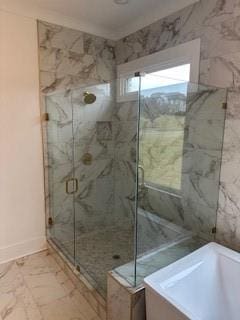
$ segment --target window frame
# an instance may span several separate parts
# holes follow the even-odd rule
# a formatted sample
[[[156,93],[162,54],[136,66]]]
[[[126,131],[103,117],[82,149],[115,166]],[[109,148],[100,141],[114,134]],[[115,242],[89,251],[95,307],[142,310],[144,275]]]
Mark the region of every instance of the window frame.
[[[200,50],[201,43],[200,39],[196,39],[189,42],[184,43],[177,46],[166,49],[150,55],[145,56],[140,58],[117,66],[117,102],[133,101],[138,99],[138,92],[132,92],[128,93],[126,90],[127,79],[134,76],[136,72],[140,72],[140,74],[149,73],[155,72],[185,64],[190,64],[190,82],[194,83],[198,83],[199,79]]]

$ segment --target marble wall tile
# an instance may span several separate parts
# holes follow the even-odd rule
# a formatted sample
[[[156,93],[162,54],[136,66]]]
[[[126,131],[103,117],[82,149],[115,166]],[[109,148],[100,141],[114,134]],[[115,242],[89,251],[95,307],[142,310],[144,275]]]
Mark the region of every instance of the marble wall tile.
[[[164,160],[163,164],[156,162],[156,168],[161,165],[163,166],[163,173],[168,167],[171,172],[176,168],[172,165],[172,159],[168,165],[166,158],[166,142],[163,141],[162,147],[158,142],[158,146],[148,147],[148,153],[144,153],[144,135],[150,130],[157,134],[160,129],[161,138],[165,138],[169,140],[169,129],[172,132],[182,130],[182,135],[167,144],[168,152],[175,153],[175,159],[181,159],[182,164],[181,185],[181,190],[177,191],[171,190],[168,192],[149,187],[144,188],[140,193],[139,202],[141,207],[191,231],[202,236],[205,232],[204,239],[212,237],[212,229],[216,223],[216,214],[218,198],[219,181],[223,132],[225,115],[225,111],[222,107],[222,103],[226,101],[226,90],[222,90],[210,89],[206,87],[192,84],[188,85],[188,93],[186,98],[184,98],[186,112],[177,116],[178,108],[176,110],[176,117],[169,112],[173,112],[173,106],[169,107],[163,100],[164,94],[160,94],[161,90],[159,88],[159,93],[145,98],[141,106],[140,139],[140,161],[149,154],[149,162],[151,166],[154,161],[154,154],[157,160],[161,155]],[[155,230],[154,234],[157,242],[158,233]],[[148,168],[145,159],[145,173]],[[169,114],[171,114],[171,121],[169,121]],[[180,104],[176,105],[180,108]],[[183,147],[181,142],[183,139]]]
[[[112,213],[114,204],[113,173],[113,165],[112,160],[98,160],[92,165],[85,169],[83,165],[75,170],[75,174],[79,180],[79,191],[75,194],[76,216],[76,222],[81,231],[90,229],[90,227],[94,229],[106,225],[110,225],[113,221]]]
[[[97,72],[100,78],[104,81],[108,81],[116,78],[116,74],[115,53],[115,42],[110,40],[105,39],[103,40],[102,38],[95,36],[87,34],[84,34],[84,48],[86,53],[96,56],[96,64]]]
[[[107,159],[113,159],[113,151],[112,128],[112,123],[109,121],[99,121],[95,122],[89,121],[83,122],[85,121],[78,121],[80,122],[75,121],[73,130],[74,140],[74,146],[75,156],[74,161],[76,166],[84,163],[84,154],[91,154],[93,161]]]
[[[145,210],[156,214],[161,216],[161,217],[178,225],[184,225],[184,210],[181,203],[181,198],[175,195],[158,191],[157,189],[146,188],[142,191],[146,194],[140,193],[140,197],[139,202],[141,207]]]
[[[145,297],[145,293],[144,289],[141,288],[135,292],[132,296],[132,320],[146,320],[146,314]]]
[[[93,85],[91,86],[85,86],[81,88],[72,91],[73,116],[77,123],[81,122],[86,123],[84,122],[112,121],[115,103],[114,98],[114,85],[115,87],[114,81],[110,83]],[[90,92],[96,95],[97,99],[93,104],[84,104],[83,99],[83,95],[86,91]]]
[[[53,48],[58,48],[63,49],[70,50],[73,52],[80,53],[84,53],[84,47],[83,38],[84,34],[80,31],[67,28],[57,25],[55,25],[41,21],[38,25],[39,41],[40,46],[44,47]]]
[[[133,225],[134,224],[135,208],[135,200],[136,186],[135,182],[136,178],[136,163],[124,160],[115,160],[114,165],[114,212],[115,220],[117,224],[122,223]]]
[[[184,228],[185,228],[193,232],[194,235],[198,235],[201,239],[203,239],[207,241],[210,241],[214,239],[213,228],[215,228],[216,224],[217,215],[216,214],[216,208],[213,208],[213,209],[206,205],[202,205],[198,202],[194,202],[193,200],[189,200],[185,205],[184,224],[183,223]]]
[[[219,180],[219,176],[221,161],[221,157],[220,155],[221,151],[210,150],[204,149],[195,149],[191,148],[189,149],[185,149],[184,152],[184,161],[182,170],[183,174],[190,174],[195,172],[197,174],[202,177],[208,178],[217,181]]]
[[[240,117],[240,102],[239,98],[240,90],[238,89],[232,88],[234,89],[229,89],[228,92],[227,101],[228,99],[227,117],[228,120],[239,119]],[[226,138],[227,140],[227,137]]]
[[[218,229],[217,239],[231,247],[240,250],[239,231],[240,220],[239,215],[240,202],[239,195],[239,174],[238,176],[240,162],[239,161],[239,156],[238,152],[239,148],[239,121],[237,118],[233,120],[232,115],[235,109],[229,108],[230,117],[226,121],[222,165],[221,172],[220,195],[219,200],[218,223]]]
[[[97,124],[97,139],[100,141],[112,140],[112,123],[109,121],[98,121]]]
[[[137,120],[138,108],[138,101],[130,101],[126,102],[117,102],[114,111],[113,120],[118,121],[135,121]]]
[[[145,297],[144,288],[131,288],[128,283],[121,278],[117,273],[113,272],[108,272],[108,289],[107,320],[146,320],[145,301]]]
[[[200,67],[201,72],[200,77],[200,83],[210,84],[217,87],[226,88],[239,88],[239,82],[240,84],[239,75],[240,61],[238,52],[233,52],[235,53],[231,53],[207,59],[202,59]],[[224,77],[222,76],[224,73]]]
[[[182,25],[184,25],[188,19],[188,16],[191,15],[192,7],[188,7],[188,8],[172,15],[172,16],[165,19],[159,21],[124,38],[117,42],[116,49],[116,55],[118,64],[124,63],[138,58],[161,50],[172,46],[176,45],[178,37],[177,36]],[[161,34],[161,37],[158,35]]]
[[[239,27],[240,5],[239,0],[232,0],[226,1],[216,0],[210,1],[202,0],[197,3],[185,8],[142,29],[118,41],[116,47],[116,55],[118,65],[135,59],[197,38],[201,38],[200,83],[221,87],[229,88],[227,118],[224,136],[223,157],[221,165],[220,191],[218,205],[218,217],[217,240],[239,250],[239,217],[238,198],[239,190],[236,175],[238,168],[239,147],[237,142],[239,133],[235,123],[238,118],[239,96],[239,53],[240,49],[239,34]],[[195,135],[194,139],[199,147],[204,147],[204,151],[200,151],[193,157],[202,159],[206,157],[209,166],[215,166],[216,175],[198,167],[197,172],[204,176],[205,180],[207,175],[215,185],[220,163],[213,153],[219,151],[221,146],[220,140],[217,148],[212,154],[211,148],[216,146],[209,141],[209,148],[205,148],[207,144],[202,145],[201,137],[206,137],[206,144],[209,136],[219,136],[223,123],[212,127],[212,135],[205,136],[206,128],[209,124],[207,120],[209,113],[205,118],[205,124],[202,122],[198,128],[194,127]],[[221,110],[218,114],[215,109],[213,116],[218,119],[222,117]],[[192,164],[186,159],[187,170],[191,170]],[[234,175],[233,180],[229,180],[230,172]],[[195,165],[199,166],[201,161],[197,160]],[[197,202],[200,207],[207,204]],[[202,186],[206,185],[202,179]],[[212,218],[213,213],[209,213]]]
[[[50,237],[60,246],[62,250],[72,261],[74,254],[74,233],[78,239],[79,235],[112,226],[116,220],[113,215],[114,203],[113,160],[113,132],[111,119],[112,117],[112,87],[108,84],[101,84],[93,87],[70,91],[63,93],[49,95],[50,101],[48,109],[51,112],[48,131],[48,153],[50,166],[48,166],[50,198],[50,203],[52,207],[51,213],[54,219],[54,224],[50,229]],[[73,200],[73,196],[66,194],[65,186],[67,178],[68,179],[74,176],[79,180],[79,188]],[[83,91],[88,90],[97,94],[97,101],[86,110],[83,100]],[[101,289],[101,283],[95,283],[99,279],[93,279],[84,271],[84,276],[89,281],[94,282],[96,288]],[[91,163],[84,163],[84,154],[89,154],[93,157]],[[86,256],[83,265],[90,260]],[[100,312],[104,315],[103,308],[99,308]],[[65,103],[66,95],[69,99]]]
[[[117,63],[120,64],[176,45],[200,37],[202,40],[202,53],[204,57],[217,56],[226,53],[239,51],[238,31],[237,26],[239,13],[239,1],[233,0],[224,2],[216,0],[208,1],[203,0],[185,8],[142,29],[118,41],[116,48]]]
[[[111,41],[75,30],[41,21],[38,23],[40,62],[40,85],[42,92],[47,93],[68,88],[73,88],[82,85],[92,84],[102,82],[110,81],[116,77],[115,52],[115,44]]]
[[[136,149],[137,145],[136,141],[137,137],[137,125],[136,121],[121,121],[117,122],[114,122],[114,128],[113,132],[114,136],[113,135],[114,141],[114,156],[116,160],[124,160],[132,162],[136,162]]]
[[[134,223],[135,179],[136,173],[135,162],[135,144],[138,101],[115,103],[115,88],[114,84],[109,88],[107,84],[91,86],[99,82],[107,81],[115,77],[115,57],[118,63],[123,63],[196,38],[201,38],[201,51],[200,80],[206,84],[231,88],[228,98],[229,106],[227,116],[229,121],[226,125],[218,217],[218,240],[233,246],[239,246],[238,182],[234,180],[229,181],[224,174],[234,167],[238,171],[238,128],[232,124],[233,119],[238,118],[239,82],[239,62],[238,54],[240,50],[239,33],[239,22],[240,8],[239,1],[202,0],[197,3],[181,10],[117,42],[117,46],[111,41],[66,28],[39,22],[39,33],[41,88],[44,93],[55,92],[62,89],[73,88],[83,85],[82,89],[73,92],[72,97],[74,117],[81,120],[74,124],[77,161],[76,169],[81,185],[78,195],[79,229],[81,220],[90,228],[101,223],[104,213],[108,223],[112,218],[110,212],[114,207],[113,221]],[[143,206],[152,212],[160,210],[173,221],[190,226],[203,232],[209,232],[214,221],[214,210],[217,194],[214,193],[214,197],[205,199],[205,193],[210,194],[209,185],[215,188],[220,165],[218,159],[221,141],[217,147],[215,141],[221,135],[222,125],[222,111],[216,102],[224,98],[224,91],[203,92],[199,97],[194,96],[194,87],[188,103],[188,107],[194,106],[189,128],[189,147],[197,146],[197,150],[185,149],[186,165],[183,169],[186,176],[187,191],[192,198],[192,206],[196,209],[193,215],[189,214],[190,210],[186,210],[186,216],[183,215],[183,203],[179,204],[179,198],[166,195],[157,196],[153,191],[149,192],[148,198],[142,198]],[[51,102],[57,111],[55,124],[52,128],[53,141],[64,141],[57,147],[48,143],[55,157],[49,162],[60,168],[56,175],[60,181],[65,182],[59,173],[62,169],[61,165],[71,161],[70,147],[71,141],[71,128],[69,115],[56,105],[69,105],[65,100]],[[82,96],[87,89],[97,95],[96,104],[89,106],[83,105]],[[88,151],[93,155],[94,165],[87,167],[82,165],[82,156]],[[209,116],[217,118],[216,123],[209,123]],[[70,214],[63,219],[61,226],[72,216]],[[210,219],[207,224],[204,214],[209,215]],[[60,203],[59,207],[66,211],[66,207]],[[196,123],[196,116],[203,121]],[[68,177],[69,173],[65,172],[63,177]],[[96,190],[104,190],[101,194]],[[89,220],[89,213],[93,215]],[[208,137],[214,137],[214,141]],[[94,214],[98,211],[99,215]]]
[[[114,124],[114,141],[117,142],[135,142],[136,140],[137,130],[137,126],[135,121],[120,121],[115,123]]]
[[[129,142],[117,142],[115,145],[114,149],[114,153],[115,159],[123,160],[132,162],[136,162],[136,141],[133,141]]]
[[[71,120],[72,120],[71,104],[69,92],[65,91],[60,94],[47,97],[45,103],[45,107],[49,114],[50,120],[45,127],[45,151],[47,154],[47,166],[45,174],[47,174],[48,179],[46,185],[49,191],[48,200],[49,209],[54,219],[54,223],[58,226],[50,231],[54,234],[55,230],[58,234],[60,230],[64,230],[64,225],[68,223],[72,225],[73,219],[73,211],[71,201],[66,195],[65,189],[67,179],[72,178],[72,163],[73,159],[71,150],[73,145]],[[66,232],[61,235],[68,235],[66,236],[60,237],[61,241],[70,240],[72,236],[69,239],[70,234]]]
[[[185,237],[191,235],[187,231],[176,225],[175,223],[173,224],[167,220],[163,219],[162,217],[158,217],[155,213],[153,214],[139,208],[138,209],[138,217],[137,221],[138,225],[137,235],[138,239],[137,248],[137,253],[139,260],[144,259],[144,253],[147,257],[147,253],[154,252],[154,250],[162,248],[170,244],[181,240]],[[139,276],[139,274],[136,275]]]
[[[181,226],[186,229],[206,240],[210,240],[213,239],[212,230],[216,224],[216,208],[212,208],[207,204],[198,201],[198,199],[194,201],[194,198],[191,196],[179,197],[175,195],[157,191],[149,188],[146,192],[149,193],[139,200],[140,207],[161,217],[167,220],[172,222],[176,225]],[[157,240],[159,231],[157,230],[153,231],[153,236]],[[141,223],[139,227],[141,230]],[[159,243],[161,244],[161,240]]]
[[[76,88],[80,86],[93,85],[97,83],[98,81],[94,78],[94,74],[92,79],[90,76],[89,78],[89,74],[75,75],[67,75],[63,77],[59,78],[57,77],[56,73],[50,72],[41,71],[40,74],[43,80],[40,84],[40,88],[43,93],[46,94],[67,89]],[[45,82],[43,85],[43,81]]]
[[[80,85],[97,82],[98,78],[95,58],[89,55],[75,53],[60,49],[52,48],[52,49],[40,47],[40,71],[46,75],[42,79],[40,76],[40,85],[44,93],[54,92],[56,90],[63,90],[67,88],[76,87]],[[42,83],[45,79],[49,83]]]
[[[108,300],[107,315],[107,320],[118,320],[127,319],[125,320],[131,319],[131,298],[129,294],[125,288],[120,285],[117,281],[110,276],[108,276],[108,295],[107,302]]]
[[[197,173],[194,173],[189,175],[190,174],[184,175],[182,177],[182,186],[183,194],[184,196],[189,198],[193,201],[206,206],[210,208],[216,209],[218,197],[218,180],[214,180],[206,178],[200,176],[199,177]]]
[[[42,104],[42,112],[49,112],[50,120],[45,127],[45,152],[47,153],[46,168],[48,178],[46,187],[49,191],[48,195],[49,201],[49,215],[53,216],[54,226],[48,231],[63,248],[68,255],[73,256],[74,221],[79,230],[88,231],[98,225],[103,227],[106,218],[111,225],[112,217],[114,191],[113,178],[113,129],[112,120],[114,107],[115,83],[102,83],[115,78],[115,45],[113,41],[60,26],[39,21],[38,26],[39,36],[40,84],[42,92],[47,95]],[[78,179],[80,186],[75,198],[77,213],[74,220],[73,196],[66,194],[66,182],[74,176]],[[83,100],[85,90],[95,94],[97,99],[93,105],[86,105]],[[85,154],[91,154],[92,162],[90,166],[85,165],[83,161]]]
[[[48,217],[52,216],[54,225],[52,227],[48,226],[48,234],[57,239],[59,245],[63,245],[69,256],[73,255],[73,246],[66,248],[65,243],[73,242],[74,238],[73,227],[74,220],[73,201],[73,197],[66,194],[66,186],[67,180],[73,177],[73,156],[72,149],[73,145],[72,130],[72,116],[71,95],[69,91],[64,91],[60,93],[46,97],[45,104],[46,111],[49,113],[50,122],[46,122],[45,129],[45,151],[47,155],[47,166],[45,170],[45,174],[47,177],[45,189],[47,188],[48,192],[48,200],[46,204],[48,207]]]
[[[187,110],[186,114],[187,120],[187,125],[196,119],[207,120],[220,120],[224,122],[225,111],[222,104],[224,102],[226,102],[227,94],[227,90],[225,89],[216,88],[189,83],[188,87],[187,98],[186,104],[187,102]]]
[[[127,102],[117,102],[114,110],[113,119],[113,130],[114,152],[114,185],[115,195],[114,202],[114,214],[116,223],[119,224],[123,223],[132,226],[134,225],[135,206],[136,178],[136,149],[137,123],[138,101],[131,101]]]

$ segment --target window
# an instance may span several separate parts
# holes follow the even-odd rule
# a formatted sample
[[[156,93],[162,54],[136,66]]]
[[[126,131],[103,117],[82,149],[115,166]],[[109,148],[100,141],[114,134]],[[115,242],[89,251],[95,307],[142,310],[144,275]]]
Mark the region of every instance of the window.
[[[143,78],[142,82],[141,99],[141,113],[139,151],[139,160],[144,169],[144,173],[145,185],[160,188],[172,192],[180,192],[181,188],[182,160],[184,137],[184,132],[186,105],[186,100],[188,84],[190,73],[190,64],[187,64],[149,74]],[[168,75],[175,75],[175,79],[168,77],[162,77]],[[184,81],[176,79],[183,77]]]
[[[170,78],[185,81],[183,74],[179,79],[180,73],[178,68],[188,67],[190,68],[189,75],[189,80],[194,83],[198,83],[200,54],[200,39],[197,39],[178,46],[164,50],[118,66],[117,71],[118,76],[117,97],[118,102],[124,101],[135,100],[138,98],[138,89],[139,84],[138,79],[133,76],[137,72],[161,76],[165,78]],[[144,86],[144,80],[142,79]]]
[[[175,67],[162,70],[150,73],[149,73],[147,77],[142,76],[141,83],[141,90],[152,89],[166,86],[180,83],[181,82],[187,82],[189,81],[190,71],[190,64],[186,64],[178,66]],[[126,80],[126,93],[138,92],[139,88],[139,81],[137,77],[131,77],[127,79]]]
[[[182,161],[184,138],[184,130],[188,82],[198,82],[198,78],[200,50],[200,40],[195,40],[179,46],[159,52],[159,53],[135,60],[135,61],[119,66],[118,71],[119,80],[118,93],[118,101],[125,101],[138,99],[139,85],[139,78],[133,76],[135,72],[145,73],[145,76],[141,77],[141,88],[140,93],[142,106],[141,110],[139,156],[140,164],[143,168],[144,172],[144,182],[146,187],[152,187],[177,194],[181,192]]]

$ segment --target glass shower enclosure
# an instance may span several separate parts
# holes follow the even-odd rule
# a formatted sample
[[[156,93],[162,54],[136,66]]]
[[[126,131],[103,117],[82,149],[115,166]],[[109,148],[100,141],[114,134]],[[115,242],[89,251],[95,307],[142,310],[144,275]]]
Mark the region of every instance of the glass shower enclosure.
[[[45,105],[49,120],[46,124],[45,159],[46,163],[49,204],[49,216],[48,237],[98,290],[105,297],[107,272],[113,269],[133,286],[139,285],[144,277],[191,252],[214,238],[216,231],[216,224],[220,170],[227,94],[226,90],[182,81],[174,81],[170,84],[159,77],[151,75],[136,78],[138,90],[131,97],[120,100],[116,94],[118,82],[105,83],[58,92],[45,96]],[[96,100],[89,104],[84,98],[89,93],[95,95]]]

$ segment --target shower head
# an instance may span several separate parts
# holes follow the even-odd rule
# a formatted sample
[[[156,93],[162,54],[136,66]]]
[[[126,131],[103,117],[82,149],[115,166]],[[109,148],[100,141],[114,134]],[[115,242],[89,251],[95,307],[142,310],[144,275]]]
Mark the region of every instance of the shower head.
[[[96,101],[96,97],[95,94],[87,92],[85,92],[83,93],[84,99],[84,103],[87,104],[91,104],[95,102]]]

